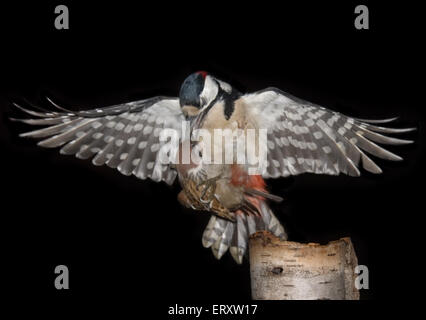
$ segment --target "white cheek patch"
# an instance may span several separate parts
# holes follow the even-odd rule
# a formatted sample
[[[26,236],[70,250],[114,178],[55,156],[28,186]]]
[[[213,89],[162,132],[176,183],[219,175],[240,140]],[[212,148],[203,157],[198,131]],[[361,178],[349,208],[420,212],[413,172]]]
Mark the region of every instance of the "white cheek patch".
[[[221,89],[228,93],[231,93],[232,91],[232,86],[227,83],[217,79],[215,79],[219,82]]]
[[[219,89],[217,84],[211,76],[207,75],[205,79],[204,87],[203,90],[200,95],[200,99],[202,104],[202,108],[203,108],[209,104],[209,103],[215,99],[218,93]]]

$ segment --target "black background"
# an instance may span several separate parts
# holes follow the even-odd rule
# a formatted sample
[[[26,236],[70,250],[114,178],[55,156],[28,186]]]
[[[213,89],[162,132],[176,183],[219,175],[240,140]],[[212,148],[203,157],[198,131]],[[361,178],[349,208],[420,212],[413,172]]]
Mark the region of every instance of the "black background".
[[[115,3],[58,1],[39,3],[16,2],[12,5],[1,4],[0,116],[1,170],[1,218],[4,278],[10,296],[22,301],[22,297],[39,298],[50,304],[99,302],[106,309],[120,301],[134,302],[141,308],[156,310],[158,316],[167,315],[167,307],[176,304],[248,302],[250,298],[249,264],[236,265],[228,253],[218,262],[209,250],[201,246],[201,235],[209,218],[208,214],[196,214],[179,206],[175,198],[180,188],[124,176],[108,167],[93,167],[90,162],[36,147],[34,142],[18,138],[18,133],[31,128],[8,121],[9,116],[22,116],[10,103],[29,101],[46,107],[44,96],[48,95],[70,109],[87,109],[159,95],[177,95],[180,84],[187,75],[198,70],[206,70],[246,93],[273,86],[340,112],[362,118],[384,118],[399,115],[396,127],[415,126],[420,130],[403,136],[416,141],[413,145],[387,148],[405,158],[404,162],[394,163],[376,160],[385,173],[379,177],[364,172],[361,178],[304,175],[289,179],[270,181],[272,193],[285,195],[287,201],[272,208],[288,230],[291,240],[323,242],[351,236],[360,262],[370,269],[370,289],[361,292],[361,298],[372,307],[387,299],[410,299],[416,297],[411,287],[418,284],[418,273],[423,264],[410,257],[421,252],[414,244],[424,232],[421,227],[424,169],[424,100],[421,96],[424,86],[421,43],[425,39],[420,29],[420,11],[407,1],[400,4],[365,2],[370,10],[370,30],[354,30],[354,8],[360,2],[330,3],[244,3],[199,2],[195,4],[145,4],[120,1]],[[67,4],[70,12],[70,30],[55,30],[54,25],[54,7],[59,4]],[[68,265],[70,272],[70,291],[54,289],[54,267],[60,264]],[[290,310],[287,303],[265,304],[261,312]]]

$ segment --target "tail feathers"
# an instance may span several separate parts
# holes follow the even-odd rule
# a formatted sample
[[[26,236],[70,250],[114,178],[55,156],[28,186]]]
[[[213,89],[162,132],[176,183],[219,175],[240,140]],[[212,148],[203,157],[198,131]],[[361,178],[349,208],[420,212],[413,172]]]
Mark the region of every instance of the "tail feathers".
[[[207,248],[211,246],[214,256],[219,260],[228,249],[234,259],[238,264],[242,263],[244,254],[247,252],[248,240],[250,235],[261,230],[266,230],[283,239],[287,239],[287,235],[283,227],[268,206],[266,202],[260,200],[259,207],[260,216],[252,215],[247,215],[240,211],[234,213],[237,222],[227,221],[216,216],[212,216],[204,232],[202,239],[203,246]]]

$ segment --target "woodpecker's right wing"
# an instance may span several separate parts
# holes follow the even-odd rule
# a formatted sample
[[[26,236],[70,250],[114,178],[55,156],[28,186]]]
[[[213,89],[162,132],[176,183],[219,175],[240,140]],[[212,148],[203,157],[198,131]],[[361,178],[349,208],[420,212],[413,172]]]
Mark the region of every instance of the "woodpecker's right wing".
[[[116,168],[124,175],[134,175],[141,179],[150,178],[155,181],[163,180],[169,184],[173,183],[177,172],[168,165],[159,161],[160,151],[168,148],[161,148],[166,142],[159,141],[160,132],[164,129],[174,129],[179,136],[181,132],[181,128],[184,118],[177,98],[158,97],[121,104],[105,108],[100,108],[79,112],[67,110],[50,101],[60,112],[28,110],[16,104],[14,105],[21,110],[37,118],[34,119],[11,119],[32,125],[43,125],[49,127],[21,134],[22,137],[43,138],[37,145],[48,148],[61,147],[60,154],[72,154],[81,159],[87,159],[93,156],[92,163],[96,165],[106,164],[110,167]]]

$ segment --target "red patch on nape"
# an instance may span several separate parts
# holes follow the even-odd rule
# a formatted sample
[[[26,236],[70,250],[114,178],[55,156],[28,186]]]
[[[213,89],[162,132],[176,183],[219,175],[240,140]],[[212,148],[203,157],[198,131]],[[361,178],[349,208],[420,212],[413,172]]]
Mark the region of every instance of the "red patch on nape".
[[[208,73],[205,71],[199,71],[195,73],[200,74],[201,74],[204,79],[205,79]]]

